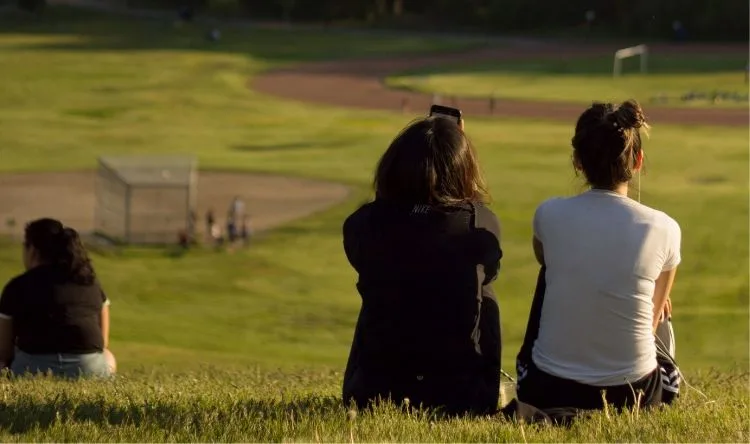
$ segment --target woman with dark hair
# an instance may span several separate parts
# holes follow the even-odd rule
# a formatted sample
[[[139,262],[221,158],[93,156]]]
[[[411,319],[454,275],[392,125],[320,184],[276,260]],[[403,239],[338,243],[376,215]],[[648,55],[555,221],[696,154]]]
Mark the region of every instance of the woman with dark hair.
[[[26,271],[13,279],[5,286],[0,297],[0,367],[10,367],[12,373],[19,375],[25,373],[51,373],[58,376],[72,377],[83,376],[107,376],[114,373],[116,366],[114,357],[108,349],[109,329],[109,303],[96,278],[93,267],[82,242],[76,231],[53,219],[38,219],[26,225],[23,246],[23,261]]]
[[[681,230],[677,222],[667,215],[628,197],[629,183],[642,169],[644,156],[641,134],[648,126],[641,107],[633,100],[619,105],[596,103],[580,115],[572,141],[574,168],[585,176],[590,189],[574,197],[548,199],[537,208],[533,224],[533,249],[541,267],[524,343],[518,358],[518,400],[542,409],[558,408],[601,409],[607,403],[617,407],[650,406],[672,401],[679,388],[679,373],[671,357],[670,293],[680,259]]]
[[[488,413],[496,410],[499,396],[501,342],[498,305],[491,284],[497,277],[501,257],[499,219],[485,206],[486,192],[474,150],[464,133],[462,124],[443,117],[431,117],[412,124],[394,139],[380,160],[374,182],[376,197],[349,216],[343,225],[344,247],[347,258],[358,274],[357,286],[362,302],[343,383],[344,403],[354,402],[361,408],[378,399],[390,399],[398,403],[408,398],[410,405],[441,409],[449,414]]]

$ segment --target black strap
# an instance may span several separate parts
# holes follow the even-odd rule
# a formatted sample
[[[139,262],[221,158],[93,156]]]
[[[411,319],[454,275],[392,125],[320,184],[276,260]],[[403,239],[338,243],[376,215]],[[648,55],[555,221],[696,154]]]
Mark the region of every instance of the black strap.
[[[546,291],[546,281],[545,279],[546,267],[542,266],[539,272],[535,291],[530,312],[523,343],[521,348],[517,356],[517,361],[524,362],[531,362],[533,346],[539,334],[540,323],[543,303]]]

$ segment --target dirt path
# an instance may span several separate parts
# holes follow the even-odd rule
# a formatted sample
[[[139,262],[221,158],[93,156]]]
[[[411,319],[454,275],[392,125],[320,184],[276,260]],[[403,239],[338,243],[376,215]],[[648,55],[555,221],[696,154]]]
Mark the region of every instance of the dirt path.
[[[516,41],[512,44],[498,48],[475,50],[459,53],[418,57],[410,56],[390,58],[313,63],[267,72],[253,79],[250,86],[262,93],[299,101],[357,108],[400,110],[405,102],[409,112],[427,110],[432,103],[432,95],[418,92],[389,89],[382,80],[389,75],[399,72],[441,65],[507,60],[564,58],[586,55],[612,54],[616,48],[604,45],[574,47],[549,43]],[[498,98],[492,112],[488,99],[458,98],[454,101],[444,98],[443,103],[458,106],[468,115],[549,119],[573,122],[582,110],[582,105],[562,102],[524,101]],[[748,126],[749,109],[735,109],[717,108],[713,109],[648,107],[647,111],[652,123],[703,124],[725,126]],[[704,53],[729,52],[747,54],[747,45],[651,45],[651,52],[688,53]]]
[[[234,196],[239,196],[245,201],[247,210],[252,218],[252,228],[257,231],[263,231],[328,208],[346,199],[350,193],[348,187],[335,183],[279,176],[238,173],[201,172],[198,181],[198,200],[199,230],[203,229],[203,216],[209,208],[213,208],[220,222]],[[94,228],[95,172],[65,172],[61,173],[25,173],[0,175],[0,234],[22,233],[24,222],[41,217],[55,217],[83,232],[89,232]],[[16,227],[10,227],[7,222],[13,218],[16,222]]]

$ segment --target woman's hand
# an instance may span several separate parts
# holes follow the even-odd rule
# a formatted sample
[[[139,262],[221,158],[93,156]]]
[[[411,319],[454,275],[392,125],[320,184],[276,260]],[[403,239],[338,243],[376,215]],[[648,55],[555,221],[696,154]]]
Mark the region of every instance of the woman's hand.
[[[669,296],[666,298],[666,302],[663,310],[662,317],[662,321],[670,319],[672,315],[672,306],[671,299]]]

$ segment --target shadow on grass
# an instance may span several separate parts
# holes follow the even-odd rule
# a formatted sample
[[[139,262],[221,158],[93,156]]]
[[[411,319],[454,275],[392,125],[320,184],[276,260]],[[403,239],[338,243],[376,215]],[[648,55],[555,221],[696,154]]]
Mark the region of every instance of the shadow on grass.
[[[132,400],[127,396],[123,399],[109,399],[102,397],[91,399],[73,399],[64,393],[54,398],[41,401],[23,399],[10,403],[0,402],[0,428],[14,434],[20,434],[35,430],[47,430],[60,423],[88,423],[114,425],[150,426],[169,431],[177,431],[198,426],[235,421],[239,418],[249,421],[270,421],[287,417],[291,414],[297,417],[328,413],[340,411],[344,416],[345,410],[340,399],[330,396],[311,395],[296,397],[290,400],[252,400],[231,401],[224,399],[214,399],[196,400],[186,402],[163,400],[155,397],[151,399]]]
[[[289,151],[302,150],[331,149],[346,148],[357,145],[358,141],[348,140],[343,140],[339,141],[329,141],[324,144],[307,141],[292,142],[286,143],[271,143],[255,142],[232,145],[230,148],[235,151],[248,152],[268,152]]]

